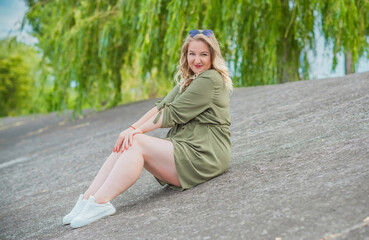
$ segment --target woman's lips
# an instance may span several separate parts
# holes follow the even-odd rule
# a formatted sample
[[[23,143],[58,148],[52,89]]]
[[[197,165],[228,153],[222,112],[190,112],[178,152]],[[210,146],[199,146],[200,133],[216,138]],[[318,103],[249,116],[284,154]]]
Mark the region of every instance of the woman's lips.
[[[203,67],[202,66],[202,65],[193,65],[197,68]]]

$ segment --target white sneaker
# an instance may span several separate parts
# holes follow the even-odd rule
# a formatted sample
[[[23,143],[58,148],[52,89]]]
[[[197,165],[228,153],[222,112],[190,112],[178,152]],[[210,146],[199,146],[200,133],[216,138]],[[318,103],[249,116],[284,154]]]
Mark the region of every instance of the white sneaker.
[[[69,214],[64,217],[63,220],[63,224],[70,224],[72,220],[80,214],[84,208],[87,201],[86,199],[82,199],[83,195],[84,194],[81,194],[78,199],[77,203],[76,204]]]
[[[87,203],[81,213],[75,218],[71,221],[71,227],[74,228],[78,228],[86,225],[90,223],[98,220],[106,216],[113,215],[116,211],[116,210],[113,205],[109,202],[108,202],[104,204],[99,204],[95,202],[95,198],[92,196],[90,196]]]

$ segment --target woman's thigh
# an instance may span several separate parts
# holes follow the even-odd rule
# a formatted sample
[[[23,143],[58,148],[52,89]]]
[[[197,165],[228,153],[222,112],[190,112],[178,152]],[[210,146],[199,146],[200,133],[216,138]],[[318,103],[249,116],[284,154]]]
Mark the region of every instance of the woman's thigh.
[[[152,174],[159,179],[177,186],[181,186],[178,176],[175,164],[174,157],[174,147],[172,142],[168,140],[154,137],[143,134],[139,134],[134,136],[134,140],[133,145],[138,144],[139,147],[144,159],[144,167]]]

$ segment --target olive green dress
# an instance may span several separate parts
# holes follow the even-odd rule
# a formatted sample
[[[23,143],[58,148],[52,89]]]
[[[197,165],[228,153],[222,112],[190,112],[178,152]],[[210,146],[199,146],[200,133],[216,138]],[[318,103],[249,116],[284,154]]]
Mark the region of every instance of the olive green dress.
[[[211,69],[201,73],[197,78],[192,81],[185,91],[181,92],[178,85],[162,100],[155,104],[159,111],[164,109],[163,115],[162,128],[166,128],[171,127],[166,139],[170,140],[174,146],[174,158],[177,172],[182,188],[169,185],[174,189],[183,190],[188,189],[206,181],[221,174],[228,168],[230,160],[231,152],[230,131],[229,94],[222,77],[216,70]],[[160,117],[160,113],[153,122],[156,123]],[[162,185],[167,183],[157,179]]]

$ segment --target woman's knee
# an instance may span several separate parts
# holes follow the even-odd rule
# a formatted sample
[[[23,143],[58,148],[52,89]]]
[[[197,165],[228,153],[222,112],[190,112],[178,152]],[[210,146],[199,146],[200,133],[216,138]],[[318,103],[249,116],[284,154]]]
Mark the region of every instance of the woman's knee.
[[[146,142],[147,142],[147,137],[149,137],[143,134],[137,134],[133,137],[133,141],[132,146],[141,147],[143,147],[145,143]],[[145,140],[146,138],[146,141]]]
[[[132,141],[133,139],[132,145],[127,148],[129,149],[123,150],[122,156],[121,154],[120,158],[125,158],[125,151],[126,153],[131,152],[135,152],[137,154],[143,155],[143,151],[144,147],[143,146],[143,142],[145,141],[143,136],[145,135],[143,134],[136,134],[138,135],[134,135]]]

